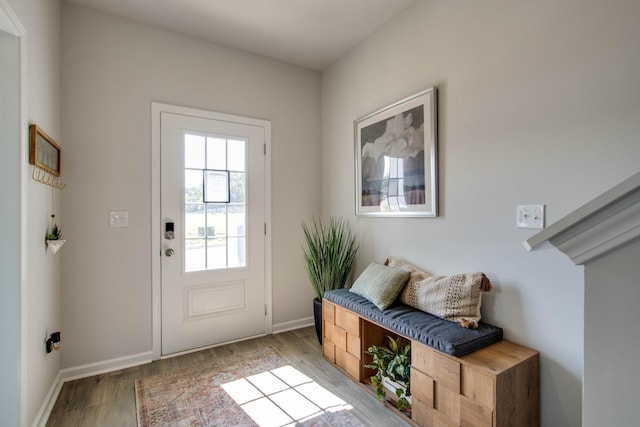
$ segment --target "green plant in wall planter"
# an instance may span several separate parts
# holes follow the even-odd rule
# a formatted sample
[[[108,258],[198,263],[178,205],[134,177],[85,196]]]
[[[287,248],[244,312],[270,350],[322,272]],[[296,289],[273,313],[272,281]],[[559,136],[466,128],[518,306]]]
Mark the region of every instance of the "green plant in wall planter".
[[[54,222],[55,218],[55,214],[51,214],[51,224],[47,233],[46,238],[47,245],[50,250],[55,254],[62,246],[67,240],[62,240],[62,235],[61,228]]]
[[[376,375],[371,377],[372,384],[376,386],[376,392],[378,399],[383,400],[386,396],[386,387],[395,392],[397,399],[397,408],[401,410],[409,408],[411,396],[410,383],[411,353],[411,344],[400,337],[394,338],[387,336],[389,343],[388,347],[374,345],[369,347],[366,353],[373,357],[373,362],[365,367],[376,370]]]
[[[322,344],[322,300],[326,291],[342,288],[346,285],[354,265],[358,249],[355,235],[351,230],[347,221],[341,218],[330,217],[328,223],[314,220],[312,227],[308,227],[304,222],[302,226],[305,237],[304,258],[306,267],[311,284],[316,294],[314,301],[314,319],[318,339]]]
[[[61,229],[56,225],[58,224],[53,224],[49,233],[47,236],[47,240],[53,241],[54,240],[60,240],[62,236]]]

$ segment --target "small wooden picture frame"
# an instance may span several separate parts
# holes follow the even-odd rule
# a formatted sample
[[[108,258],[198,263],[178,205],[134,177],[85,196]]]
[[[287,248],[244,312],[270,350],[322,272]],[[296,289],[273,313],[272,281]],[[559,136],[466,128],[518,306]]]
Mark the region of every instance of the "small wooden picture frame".
[[[60,176],[61,172],[61,147],[39,127],[34,124],[30,124],[30,149],[29,162],[34,165],[46,171],[55,176]]]

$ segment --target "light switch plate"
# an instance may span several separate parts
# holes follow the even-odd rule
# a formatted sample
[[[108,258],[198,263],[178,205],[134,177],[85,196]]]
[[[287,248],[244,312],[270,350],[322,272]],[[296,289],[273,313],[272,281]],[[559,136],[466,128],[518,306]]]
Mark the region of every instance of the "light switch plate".
[[[128,227],[128,211],[109,211],[109,227]]]
[[[517,228],[538,229],[544,229],[544,205],[517,205]]]

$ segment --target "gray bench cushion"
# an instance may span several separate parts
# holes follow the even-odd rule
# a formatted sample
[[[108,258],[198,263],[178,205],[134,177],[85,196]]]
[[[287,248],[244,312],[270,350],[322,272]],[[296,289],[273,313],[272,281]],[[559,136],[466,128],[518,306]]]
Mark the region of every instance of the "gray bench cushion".
[[[345,289],[340,289],[326,292],[324,296],[327,300],[347,308],[403,336],[420,342],[444,353],[459,357],[500,341],[504,335],[501,328],[481,322],[476,330],[463,328],[457,323],[445,320],[403,304],[397,302],[387,309],[382,311],[366,299]]]

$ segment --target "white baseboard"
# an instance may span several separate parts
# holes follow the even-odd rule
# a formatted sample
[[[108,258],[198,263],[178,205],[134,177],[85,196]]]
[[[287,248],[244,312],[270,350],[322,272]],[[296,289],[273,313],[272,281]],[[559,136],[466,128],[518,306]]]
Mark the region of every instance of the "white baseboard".
[[[50,388],[32,424],[32,427],[45,427],[59,394],[62,388],[63,383],[61,373],[61,371],[59,371]]]
[[[275,334],[293,330],[315,325],[313,317],[308,317],[306,318],[298,319],[296,320],[272,325],[272,333]]]
[[[152,351],[113,359],[70,368],[66,368],[61,371],[62,380],[65,382],[78,379],[114,371],[152,362]]]

